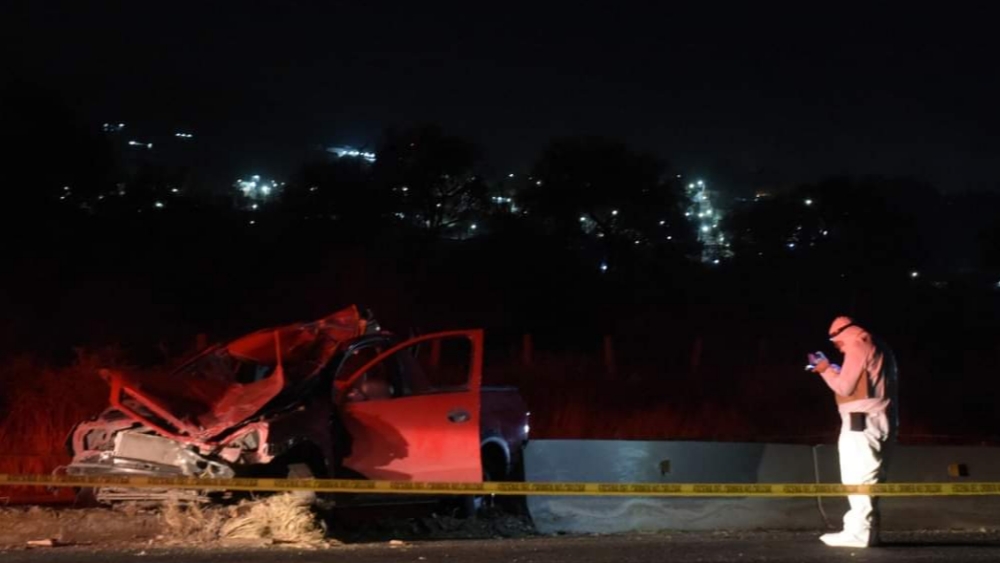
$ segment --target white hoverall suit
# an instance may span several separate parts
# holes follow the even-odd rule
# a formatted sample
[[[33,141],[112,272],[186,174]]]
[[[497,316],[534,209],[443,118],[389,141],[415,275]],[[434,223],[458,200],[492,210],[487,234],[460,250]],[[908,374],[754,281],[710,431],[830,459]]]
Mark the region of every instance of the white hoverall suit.
[[[848,317],[838,317],[832,324],[829,331],[830,339],[844,355],[843,368],[830,364],[821,353],[809,358],[815,361],[815,369],[834,393],[842,421],[838,444],[842,484],[875,484],[885,479],[884,466],[887,445],[894,441],[897,427],[896,364],[891,350]],[[820,539],[829,546],[868,547],[878,544],[879,515],[876,498],[865,495],[848,495],[850,508],[843,518],[843,531],[823,535]]]

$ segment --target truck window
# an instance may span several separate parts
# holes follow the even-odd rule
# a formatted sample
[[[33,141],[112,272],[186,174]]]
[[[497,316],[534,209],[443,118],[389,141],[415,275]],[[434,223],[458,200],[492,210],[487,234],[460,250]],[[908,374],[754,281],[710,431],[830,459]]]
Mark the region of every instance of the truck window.
[[[464,336],[439,338],[425,341],[402,350],[398,353],[404,380],[408,383],[405,390],[406,394],[420,394],[463,391],[468,389],[468,385],[472,362],[472,343]]]
[[[400,391],[398,370],[393,363],[384,361],[374,365],[358,378],[347,392],[346,399],[351,402],[389,399],[398,395]],[[344,359],[337,374],[337,379],[343,379],[351,376],[359,369],[378,356],[382,351],[382,346],[372,345],[353,349]]]
[[[371,367],[351,385],[347,395],[347,401],[369,400],[438,393],[457,392],[468,390],[473,350],[472,342],[465,336],[455,336],[422,341],[400,349]],[[338,379],[348,378],[375,356],[370,347],[357,350],[345,359],[337,375]]]
[[[381,347],[373,345],[356,348],[350,351],[342,361],[336,376],[337,379],[345,379],[376,357],[382,351]]]

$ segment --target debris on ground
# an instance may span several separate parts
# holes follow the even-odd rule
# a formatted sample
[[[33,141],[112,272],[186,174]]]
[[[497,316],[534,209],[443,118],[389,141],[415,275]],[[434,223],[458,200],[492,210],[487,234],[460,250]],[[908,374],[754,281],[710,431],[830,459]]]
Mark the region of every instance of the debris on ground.
[[[53,538],[46,538],[48,539],[36,540],[30,540],[26,542],[28,547],[55,547],[59,546],[70,545],[69,543],[63,542]]]

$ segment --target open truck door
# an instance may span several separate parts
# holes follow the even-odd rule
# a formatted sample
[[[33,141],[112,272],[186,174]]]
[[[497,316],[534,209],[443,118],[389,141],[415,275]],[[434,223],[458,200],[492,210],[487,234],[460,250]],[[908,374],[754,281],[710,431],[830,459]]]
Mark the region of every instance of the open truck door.
[[[336,379],[337,400],[344,425],[352,440],[351,454],[342,461],[345,467],[372,480],[396,480],[478,482],[482,480],[480,449],[481,387],[483,356],[483,333],[480,329],[437,333],[414,338],[385,350],[355,350],[356,360],[364,362],[358,369],[345,369],[351,361],[346,361]],[[366,352],[374,358],[365,362]]]

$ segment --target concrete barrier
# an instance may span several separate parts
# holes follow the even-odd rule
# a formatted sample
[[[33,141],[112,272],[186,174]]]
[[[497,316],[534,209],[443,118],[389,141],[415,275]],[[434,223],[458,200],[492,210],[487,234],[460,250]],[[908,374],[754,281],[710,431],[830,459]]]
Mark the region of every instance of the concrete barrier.
[[[937,482],[1000,481],[1000,447],[948,446],[897,446],[889,448],[887,462],[887,482]],[[937,529],[963,529],[992,528],[1000,526],[1000,497],[982,496],[978,497],[941,497],[885,498],[879,500],[883,528],[889,530]],[[839,460],[836,445],[817,445],[815,449],[816,471],[821,482],[839,482]],[[839,528],[844,513],[848,506],[846,498],[824,498],[817,500],[817,505],[833,527]],[[956,469],[963,468],[963,472],[949,473],[949,467]]]
[[[534,482],[721,483],[839,483],[839,467],[835,446],[820,446],[750,443],[622,441],[536,440],[525,451],[526,480]],[[542,533],[605,533],[640,530],[773,529],[808,529],[839,528],[847,499],[757,498],[714,499],[626,497],[622,498],[530,497],[527,503],[536,526]],[[1000,481],[1000,448],[910,446],[893,449],[889,478],[895,482],[993,481]],[[976,497],[972,498],[904,498],[882,499],[884,529],[1000,527],[1000,497]],[[964,463],[967,477],[950,477],[947,467]]]

